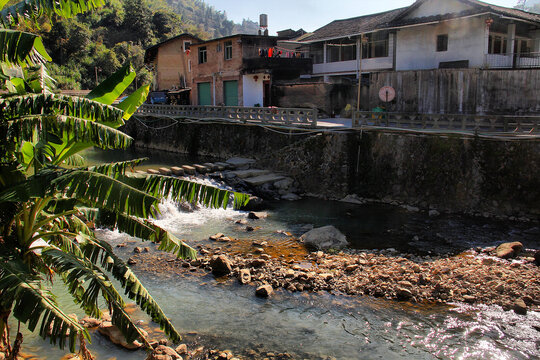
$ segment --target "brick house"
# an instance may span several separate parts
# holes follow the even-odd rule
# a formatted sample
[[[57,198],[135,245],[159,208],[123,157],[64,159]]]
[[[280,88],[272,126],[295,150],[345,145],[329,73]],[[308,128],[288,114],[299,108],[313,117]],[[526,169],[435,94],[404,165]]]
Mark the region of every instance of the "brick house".
[[[192,103],[198,105],[253,106],[268,106],[272,104],[271,97],[271,91],[272,81],[287,78],[296,78],[303,74],[310,73],[312,68],[312,60],[308,58],[298,58],[282,52],[279,56],[269,56],[268,50],[279,51],[276,47],[279,37],[255,35],[244,35],[240,34],[201,42],[192,45],[191,49],[189,70],[191,74],[192,84]]]

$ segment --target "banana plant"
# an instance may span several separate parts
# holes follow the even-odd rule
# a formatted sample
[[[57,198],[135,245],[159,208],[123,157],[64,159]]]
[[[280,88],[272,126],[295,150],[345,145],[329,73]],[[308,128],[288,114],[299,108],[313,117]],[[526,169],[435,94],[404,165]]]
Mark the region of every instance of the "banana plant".
[[[112,320],[129,342],[140,338],[147,347],[148,341],[126,312],[124,296],[133,301],[156,321],[173,342],[180,341],[180,335],[163,311],[130,268],[113,251],[110,245],[96,236],[94,229],[98,227],[114,228],[129,235],[159,244],[159,249],[173,253],[182,258],[194,258],[196,251],[151,220],[159,213],[158,204],[166,197],[200,203],[210,207],[226,207],[232,197],[235,207],[247,203],[248,196],[175,178],[156,175],[147,176],[134,174],[131,170],[145,159],[88,166],[81,161],[80,152],[91,147],[106,149],[125,149],[134,142],[129,136],[118,130],[146,98],[150,87],[143,86],[118,105],[112,105],[135,78],[132,65],[126,64],[85,98],[61,95],[54,92],[54,80],[47,74],[46,63],[50,59],[39,37],[33,34],[0,28],[0,80],[5,90],[0,99],[0,346],[10,359],[17,357],[22,341],[20,332],[12,345],[9,336],[8,320],[12,318],[61,348],[68,346],[73,353],[79,343],[81,356],[85,359],[92,359],[85,343],[91,339],[88,332],[68,315],[57,303],[51,289],[52,281],[62,281],[67,291],[86,314],[97,317],[101,315],[99,305],[103,300],[111,314]],[[6,27],[25,21],[35,21],[42,15],[67,17],[102,5],[101,0],[26,0],[0,11],[0,22]],[[121,288],[114,287],[112,279],[118,280]],[[7,3],[0,0],[1,8]]]

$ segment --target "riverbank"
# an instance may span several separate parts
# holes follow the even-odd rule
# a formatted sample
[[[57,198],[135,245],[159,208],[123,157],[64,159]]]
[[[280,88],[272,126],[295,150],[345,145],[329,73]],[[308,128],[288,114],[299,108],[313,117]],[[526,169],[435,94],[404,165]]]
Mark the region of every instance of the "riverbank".
[[[156,272],[199,273],[212,272],[224,280],[228,277],[237,278],[243,283],[255,286],[269,285],[274,289],[296,292],[307,291],[314,292],[325,291],[335,294],[344,294],[354,296],[366,295],[393,300],[417,303],[450,303],[461,302],[473,304],[499,305],[506,310],[515,310],[517,314],[540,310],[540,269],[531,258],[508,260],[500,259],[472,250],[456,256],[419,256],[408,254],[400,254],[391,250],[376,252],[348,251],[335,254],[320,251],[312,253],[298,246],[291,249],[276,249],[275,245],[257,241],[251,243],[252,251],[246,251],[245,241],[233,240],[222,248],[200,247],[201,256],[197,260],[189,261],[178,260],[164,255],[154,258],[149,255],[140,254],[133,257],[140,270]]]

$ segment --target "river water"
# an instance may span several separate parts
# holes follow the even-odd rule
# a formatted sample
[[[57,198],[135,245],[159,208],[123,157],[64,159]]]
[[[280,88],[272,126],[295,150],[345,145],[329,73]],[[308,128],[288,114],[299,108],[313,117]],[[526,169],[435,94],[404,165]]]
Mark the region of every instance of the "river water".
[[[269,299],[255,298],[253,286],[239,286],[235,281],[217,281],[211,275],[193,276],[138,271],[135,265],[135,270],[146,286],[191,346],[196,343],[240,354],[248,348],[261,352],[287,352],[300,359],[493,359],[540,359],[540,314],[533,312],[520,316],[495,306],[445,305],[416,305],[366,297],[351,297],[326,294],[295,293],[279,290]],[[249,233],[235,221],[246,218],[247,214],[242,211],[198,209],[192,212],[185,212],[171,202],[163,202],[158,223],[194,246],[200,244],[209,245],[208,236],[218,232],[240,239],[264,239],[270,242],[283,242],[285,231],[298,236],[310,226],[334,225],[347,235],[352,247],[360,249],[382,249],[393,248],[403,252],[445,254],[457,253],[470,248],[495,245],[503,241],[522,241],[526,247],[538,248],[540,235],[539,225],[476,219],[457,216],[442,216],[433,220],[423,214],[408,212],[401,208],[382,205],[357,205],[311,199],[295,202],[272,202],[267,219],[258,220],[256,231]],[[95,332],[90,348],[100,359],[145,359],[145,352],[126,351],[111,344]],[[47,342],[27,333],[24,343],[25,352],[38,359],[59,359],[64,352],[48,346]],[[126,259],[140,242],[113,231],[100,231],[100,235],[114,245],[127,241],[128,246],[118,251]],[[176,165],[192,161],[162,154],[159,158],[152,154],[152,163],[162,165]],[[91,152],[90,159],[121,160],[124,155]],[[81,312],[62,295],[59,300],[73,312]],[[147,318],[136,311],[135,316],[149,323]],[[151,252],[159,256],[153,246]]]

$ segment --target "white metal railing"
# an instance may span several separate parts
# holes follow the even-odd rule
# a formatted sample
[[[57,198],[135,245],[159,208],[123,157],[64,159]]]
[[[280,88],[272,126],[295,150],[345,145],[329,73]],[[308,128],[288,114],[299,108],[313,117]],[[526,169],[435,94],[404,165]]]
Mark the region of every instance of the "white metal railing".
[[[155,105],[145,104],[138,108],[137,114],[141,115],[164,116],[197,119],[215,119],[236,120],[243,123],[258,123],[270,125],[305,126],[312,127],[317,127],[318,112],[316,109],[294,108],[260,107],[209,106],[177,105]]]
[[[540,52],[533,52],[529,53],[495,54],[485,54],[485,65],[490,68],[535,68],[540,67]]]
[[[389,127],[401,129],[422,130],[456,131],[496,133],[499,132],[536,134],[540,133],[539,125],[540,121],[540,116],[487,115],[447,114],[419,114],[391,113],[364,111],[353,111],[353,127],[367,126],[380,127]]]

